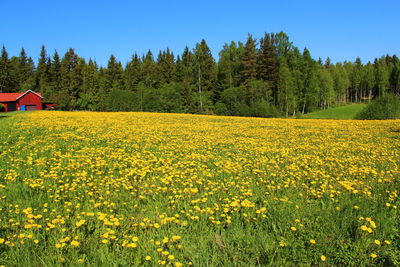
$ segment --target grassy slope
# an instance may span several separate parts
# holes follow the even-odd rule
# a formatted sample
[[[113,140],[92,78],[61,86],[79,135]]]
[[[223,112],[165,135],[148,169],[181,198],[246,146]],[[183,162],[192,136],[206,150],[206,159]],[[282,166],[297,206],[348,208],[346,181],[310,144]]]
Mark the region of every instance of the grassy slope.
[[[365,104],[352,104],[350,105],[343,106],[332,108],[328,108],[330,109],[315,112],[304,115],[303,118],[310,119],[354,119],[357,114],[367,105]]]

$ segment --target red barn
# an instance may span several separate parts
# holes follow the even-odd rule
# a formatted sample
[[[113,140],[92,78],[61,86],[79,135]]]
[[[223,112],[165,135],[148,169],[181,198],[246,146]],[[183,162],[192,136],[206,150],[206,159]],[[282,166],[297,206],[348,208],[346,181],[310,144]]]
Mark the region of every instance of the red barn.
[[[20,110],[42,110],[43,108],[43,98],[41,94],[42,93],[37,93],[31,90],[29,90],[24,93],[0,93],[0,103],[4,105],[5,109],[5,112]]]

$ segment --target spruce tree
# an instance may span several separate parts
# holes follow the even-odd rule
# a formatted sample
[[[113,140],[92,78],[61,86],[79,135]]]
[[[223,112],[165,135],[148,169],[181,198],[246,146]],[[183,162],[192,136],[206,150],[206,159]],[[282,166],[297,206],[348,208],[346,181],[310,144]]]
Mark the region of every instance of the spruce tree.
[[[124,71],[122,65],[119,61],[117,61],[114,55],[111,55],[109,60],[108,62],[106,74],[107,79],[106,80],[106,88],[104,88],[108,91],[110,91],[113,89],[123,90],[124,88]]]
[[[199,95],[199,111],[202,112],[207,110],[211,100],[215,100],[216,94],[217,96],[216,89],[217,68],[216,63],[204,38],[200,43],[197,43],[194,52],[194,61],[195,67],[194,71],[197,82],[197,84]]]
[[[87,65],[84,66],[82,78],[82,89],[79,95],[79,99],[78,104],[79,109],[85,109],[93,111],[99,110],[100,94],[100,87],[98,67],[95,61],[90,59]]]
[[[170,52],[169,48],[166,49],[168,50],[160,52],[157,59],[157,63],[158,79],[160,84],[169,83],[170,83],[175,80],[176,71],[175,67],[175,61],[173,53]]]
[[[81,89],[82,83],[82,74],[85,63],[83,59],[79,58],[74,49],[70,48],[65,54],[61,62],[60,71],[60,88],[57,92],[57,98],[61,102],[60,107],[66,109],[73,109],[77,107],[77,102],[79,94]]]
[[[157,81],[156,64],[154,60],[152,52],[149,50],[146,55],[142,58],[141,70],[141,74],[142,80],[144,84],[144,87],[150,87],[154,88],[157,87]]]
[[[303,115],[306,112],[310,112],[316,105],[318,101],[318,94],[319,88],[318,89],[317,70],[317,64],[312,58],[308,49],[305,48],[303,52],[303,65],[302,69],[303,79],[303,89],[299,97],[302,103],[301,111]]]
[[[36,72],[36,87],[38,91],[41,91],[46,90],[49,80],[49,72],[50,68],[49,61],[49,57],[47,56],[46,49],[44,45],[42,45],[40,55]]]
[[[125,79],[125,86],[126,90],[132,91],[136,91],[137,84],[140,82],[141,78],[140,76],[141,72],[141,61],[138,55],[136,53],[132,55],[131,61],[128,62],[125,68],[124,75]]]
[[[182,85],[182,93],[181,91],[183,102],[185,112],[192,113],[196,112],[196,108],[194,95],[196,91],[196,87],[195,70],[194,56],[187,46],[186,46],[182,55],[182,59],[177,67],[177,74],[178,80]]]
[[[277,82],[278,78],[278,61],[272,38],[272,34],[265,34],[264,38],[260,38],[260,47],[257,60],[257,68],[258,76],[257,74],[258,79],[265,81],[269,88],[271,88],[274,104],[277,104],[278,90]]]
[[[11,88],[10,87],[11,72],[10,67],[11,69],[10,62],[8,56],[8,54],[4,45],[3,46],[1,51],[0,64],[0,93],[8,92]]]
[[[19,91],[34,90],[35,88],[35,82],[34,69],[35,67],[32,59],[29,57],[27,55],[24,48],[22,48],[19,56],[17,62],[17,70],[18,82],[18,86],[17,90]]]
[[[48,91],[45,96],[52,98],[52,95],[60,89],[61,79],[61,64],[59,55],[56,49],[55,51],[50,65],[49,72],[49,82],[48,80],[49,86],[49,90],[45,90]]]

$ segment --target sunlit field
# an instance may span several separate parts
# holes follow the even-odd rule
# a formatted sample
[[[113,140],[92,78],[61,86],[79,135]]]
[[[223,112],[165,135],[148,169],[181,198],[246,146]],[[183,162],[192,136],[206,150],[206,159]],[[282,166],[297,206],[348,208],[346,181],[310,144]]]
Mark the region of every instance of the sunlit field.
[[[192,266],[235,266],[272,265],[276,266],[323,265],[400,265],[400,218],[399,214],[400,164],[400,121],[369,121],[265,119],[146,113],[35,112],[0,118],[0,265],[13,266],[55,266],[59,265],[120,266],[149,265]]]

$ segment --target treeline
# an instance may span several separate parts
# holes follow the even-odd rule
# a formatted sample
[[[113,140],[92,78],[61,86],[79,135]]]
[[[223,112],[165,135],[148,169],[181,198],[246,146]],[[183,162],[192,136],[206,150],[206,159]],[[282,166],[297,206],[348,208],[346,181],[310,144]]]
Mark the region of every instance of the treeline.
[[[249,35],[245,43],[233,42],[225,45],[219,53],[218,63],[214,58],[205,40],[197,43],[194,49],[185,48],[182,54],[176,56],[168,49],[159,52],[156,57],[150,50],[143,56],[134,54],[129,62],[124,65],[112,54],[106,67],[99,66],[92,59],[88,61],[78,56],[71,47],[61,58],[56,50],[50,57],[43,45],[37,66],[22,48],[19,57],[9,57],[5,47],[2,48],[0,62],[0,92],[18,92],[30,89],[42,92],[47,102],[56,102],[61,110],[175,112],[267,117],[284,116],[291,116],[346,103],[360,102],[390,93],[400,95],[400,62],[397,56],[385,56],[363,64],[359,58],[352,62],[331,64],[329,57],[325,61],[313,59],[306,47],[302,52],[290,42],[288,37],[284,32],[268,33],[258,40]]]

